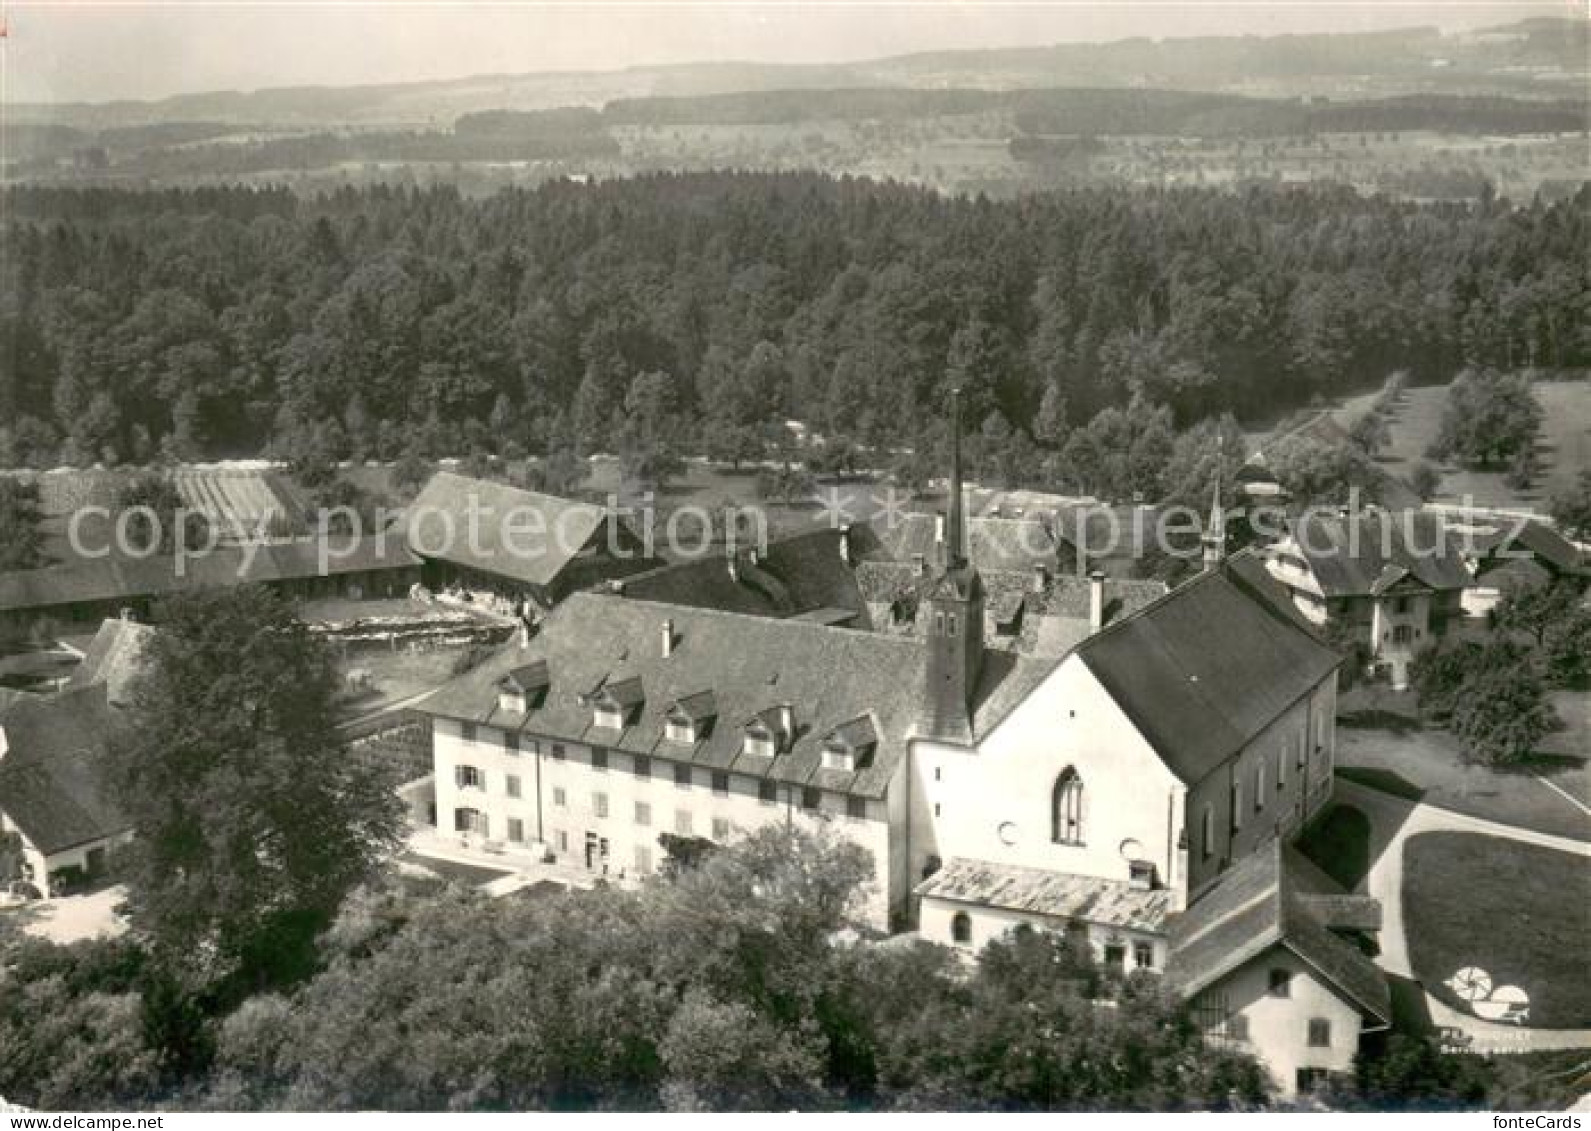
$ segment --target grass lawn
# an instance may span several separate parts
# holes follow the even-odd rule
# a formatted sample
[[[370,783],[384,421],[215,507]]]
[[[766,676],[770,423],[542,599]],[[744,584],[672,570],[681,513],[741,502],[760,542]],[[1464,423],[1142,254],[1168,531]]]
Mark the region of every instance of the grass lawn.
[[[1441,832],[1411,836],[1404,848],[1403,908],[1409,951],[1416,976],[1434,996],[1454,1007],[1469,1011],[1444,983],[1461,967],[1474,965],[1489,972],[1494,986],[1515,985],[1530,995],[1530,1027],[1575,1028],[1591,1025],[1591,978],[1587,978],[1587,955],[1591,953],[1591,871],[1582,857],[1512,841],[1473,834]]]
[[[1587,760],[1591,745],[1591,732],[1585,715],[1591,696],[1584,692],[1555,692],[1552,701],[1567,726],[1542,742],[1541,755],[1525,766],[1501,769],[1465,764],[1458,740],[1444,729],[1420,726],[1395,705],[1380,703],[1342,712],[1337,733],[1337,767],[1344,777],[1380,788],[1403,785],[1390,790],[1451,810],[1555,835],[1591,839],[1591,816],[1575,804],[1591,805],[1591,767]]]
[[[1443,476],[1436,502],[1459,502],[1468,494],[1477,504],[1544,510],[1550,495],[1571,483],[1581,468],[1591,466],[1591,380],[1538,381],[1534,390],[1544,412],[1539,448],[1543,471],[1537,483],[1528,492],[1518,493],[1504,485],[1502,472],[1475,472],[1453,466],[1442,467]],[[1410,388],[1391,419],[1391,441],[1381,454],[1382,465],[1392,474],[1405,478],[1436,436],[1447,393],[1447,385]],[[1379,389],[1346,400],[1333,414],[1340,423],[1347,427],[1369,407]]]
[[[421,867],[440,876],[445,880],[461,883],[474,888],[511,874],[510,870],[488,868],[435,857],[425,856],[414,853],[404,853],[400,858],[403,862]]]
[[[468,647],[446,647],[419,651],[386,651],[379,648],[362,648],[349,651],[341,664],[342,671],[361,669],[370,673],[372,693],[348,701],[342,707],[346,714],[359,716],[441,686],[455,677],[455,666],[469,651]]]

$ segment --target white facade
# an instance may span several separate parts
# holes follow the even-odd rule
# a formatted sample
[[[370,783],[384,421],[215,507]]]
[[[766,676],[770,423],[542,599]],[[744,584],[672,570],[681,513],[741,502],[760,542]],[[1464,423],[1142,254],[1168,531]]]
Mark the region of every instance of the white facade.
[[[1280,1094],[1287,1095],[1309,1090],[1311,1077],[1350,1072],[1364,1026],[1360,1012],[1318,977],[1314,969],[1285,947],[1275,945],[1196,996],[1193,1015],[1212,1040],[1229,1043],[1256,1056],[1267,1067]],[[1242,1018],[1235,1025],[1229,1018]]]
[[[1141,968],[1163,973],[1169,956],[1165,934],[1093,923],[1081,924],[1073,921],[1036,915],[1032,913],[974,904],[928,896],[920,904],[919,935],[926,940],[957,948],[971,955],[980,951],[990,942],[1022,925],[1083,938],[1097,962],[1123,972]],[[958,926],[957,916],[965,916],[964,922]]]
[[[1130,859],[1152,862],[1162,884],[1186,890],[1175,850],[1182,831],[1185,789],[1078,656],[1067,656],[973,751],[922,740],[913,744],[912,858],[919,873],[931,858],[961,857],[1122,881],[1130,880]],[[1053,826],[1054,786],[1069,768],[1081,783],[1081,826],[1058,837]]]
[[[102,870],[115,850],[132,841],[133,833],[129,830],[47,854],[39,849],[4,812],[0,809],[0,833],[14,833],[20,838],[22,860],[27,879],[46,896],[52,895],[49,880],[54,873],[66,868],[77,868],[90,875]]]
[[[864,896],[863,919],[880,930],[889,929],[891,905],[900,906],[904,873],[895,866],[890,844],[887,800],[864,799],[670,761],[666,743],[651,757],[593,745],[521,736],[517,751],[506,744],[504,731],[485,726],[469,727],[453,719],[434,720],[435,786],[438,832],[455,834],[475,848],[489,843],[507,853],[546,855],[613,879],[640,879],[657,871],[664,855],[657,838],[664,833],[724,842],[773,823],[823,825],[870,852],[876,877]]]

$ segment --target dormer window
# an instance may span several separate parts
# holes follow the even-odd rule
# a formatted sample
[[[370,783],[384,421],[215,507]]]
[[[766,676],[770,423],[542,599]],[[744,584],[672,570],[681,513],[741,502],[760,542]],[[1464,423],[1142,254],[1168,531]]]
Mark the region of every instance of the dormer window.
[[[793,708],[787,704],[764,710],[746,723],[743,745],[743,752],[750,755],[769,758],[788,751],[792,746],[795,736]]]
[[[774,757],[776,753],[776,744],[771,734],[760,728],[752,727],[747,730],[743,746],[743,752],[749,755],[768,758]]]
[[[683,697],[670,706],[665,713],[664,726],[664,737],[666,741],[686,745],[693,745],[707,737],[716,718],[716,703],[712,691],[704,691]]]
[[[644,695],[640,679],[636,676],[625,679],[607,683],[589,696],[589,702],[593,711],[593,727],[614,730],[622,730],[636,722],[644,702]]]
[[[823,746],[823,768],[844,771],[854,771],[870,763],[877,744],[877,731],[870,715],[864,715],[843,723],[825,738]]]
[[[540,660],[533,663],[516,668],[504,675],[497,683],[498,709],[507,712],[524,714],[541,706],[551,685],[545,660]]]

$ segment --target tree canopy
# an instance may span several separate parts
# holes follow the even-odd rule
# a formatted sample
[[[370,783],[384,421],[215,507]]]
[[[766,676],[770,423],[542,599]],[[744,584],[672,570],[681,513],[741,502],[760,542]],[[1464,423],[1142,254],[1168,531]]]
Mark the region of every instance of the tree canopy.
[[[329,921],[347,892],[365,879],[396,843],[400,819],[397,799],[371,766],[349,756],[332,711],[336,669],[326,648],[294,615],[290,605],[263,588],[242,587],[176,596],[158,612],[162,629],[145,648],[146,667],[133,684],[127,730],[111,747],[120,803],[138,831],[127,864],[132,925],[192,986],[211,987],[233,980],[249,988],[303,975],[314,935]]]
[[[372,187],[301,199],[280,190],[8,190],[0,284],[0,465],[247,454],[315,439],[338,456],[465,455],[479,447],[613,449],[617,420],[664,410],[694,431],[712,424],[716,447],[734,457],[744,432],[792,415],[867,447],[909,445],[940,413],[950,383],[963,387],[969,432],[996,414],[1014,437],[1061,451],[1072,428],[1141,397],[1186,424],[1223,411],[1284,411],[1393,370],[1441,380],[1464,366],[1575,366],[1591,362],[1583,262],[1591,194],[1525,207],[1404,204],[1331,186],[1248,187],[1240,191],[1083,189],[998,202],[805,173],[696,173],[581,184],[560,181],[471,201],[451,188]]]

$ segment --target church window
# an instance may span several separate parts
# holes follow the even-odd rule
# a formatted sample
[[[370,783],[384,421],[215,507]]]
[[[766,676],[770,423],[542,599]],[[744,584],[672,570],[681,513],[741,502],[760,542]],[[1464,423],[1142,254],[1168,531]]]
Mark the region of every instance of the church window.
[[[947,622],[948,628],[947,635],[953,638],[957,636],[958,632],[956,615],[952,613],[948,615]]]
[[[1073,767],[1068,767],[1057,777],[1052,794],[1052,842],[1062,844],[1079,845],[1083,843],[1083,782]]]

